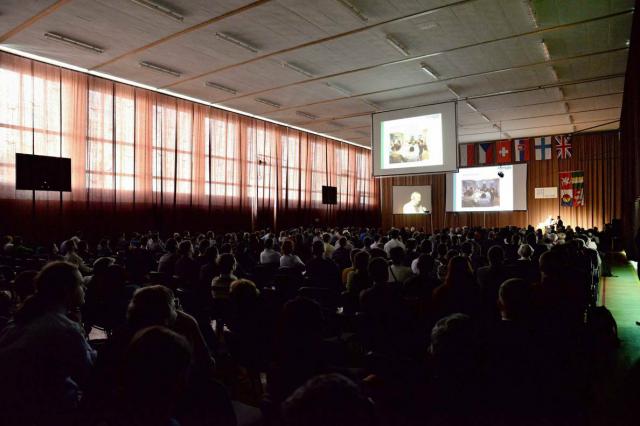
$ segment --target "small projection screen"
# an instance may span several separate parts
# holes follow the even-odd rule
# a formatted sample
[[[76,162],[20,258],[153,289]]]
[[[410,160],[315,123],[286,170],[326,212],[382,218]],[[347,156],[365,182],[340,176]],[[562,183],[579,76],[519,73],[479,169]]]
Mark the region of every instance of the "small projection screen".
[[[373,114],[372,119],[372,148],[373,170],[374,176],[385,176],[419,174],[451,172],[457,170],[457,157],[458,149],[457,145],[456,106],[455,102],[438,104]]]
[[[431,186],[393,186],[393,214],[423,214],[431,212]]]

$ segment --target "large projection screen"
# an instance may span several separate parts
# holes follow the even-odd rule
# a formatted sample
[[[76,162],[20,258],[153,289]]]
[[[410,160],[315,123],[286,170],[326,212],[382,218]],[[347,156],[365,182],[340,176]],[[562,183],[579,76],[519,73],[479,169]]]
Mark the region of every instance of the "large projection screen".
[[[462,168],[456,173],[447,174],[446,181],[446,210],[451,212],[502,211],[527,210],[527,164],[522,164],[480,167],[470,168]],[[501,178],[498,173],[503,174]]]
[[[393,214],[423,214],[431,212],[431,186],[393,186]]]
[[[420,174],[449,172],[457,170],[457,143],[456,106],[455,102],[438,104],[372,114],[372,127],[373,141],[372,148],[373,170],[374,176],[386,176]]]

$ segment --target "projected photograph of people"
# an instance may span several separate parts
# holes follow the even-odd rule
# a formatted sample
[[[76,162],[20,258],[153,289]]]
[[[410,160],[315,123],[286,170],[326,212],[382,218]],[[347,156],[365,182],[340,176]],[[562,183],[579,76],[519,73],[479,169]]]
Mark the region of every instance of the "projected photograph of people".
[[[416,167],[442,164],[443,160],[442,139],[442,114],[431,114],[423,116],[405,118],[397,120],[384,121],[381,126],[382,148],[381,153],[383,168],[393,168]]]
[[[500,178],[491,178],[493,179],[462,180],[462,198],[461,203],[462,207],[487,207],[500,206]]]

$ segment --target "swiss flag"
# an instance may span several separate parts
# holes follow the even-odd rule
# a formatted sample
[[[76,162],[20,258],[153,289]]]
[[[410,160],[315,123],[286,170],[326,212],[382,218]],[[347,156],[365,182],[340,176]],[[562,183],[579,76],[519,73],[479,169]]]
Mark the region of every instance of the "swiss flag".
[[[496,143],[496,151],[497,163],[508,163],[512,162],[512,145],[510,140],[501,140]]]
[[[464,144],[460,146],[460,167],[467,167],[475,165],[475,144]]]

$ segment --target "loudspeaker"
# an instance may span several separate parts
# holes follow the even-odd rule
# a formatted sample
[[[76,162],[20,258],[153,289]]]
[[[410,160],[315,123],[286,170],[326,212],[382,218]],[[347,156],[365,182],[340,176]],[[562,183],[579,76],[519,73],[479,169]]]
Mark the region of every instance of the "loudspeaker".
[[[323,186],[322,189],[322,204],[337,204],[337,188],[332,186]]]

